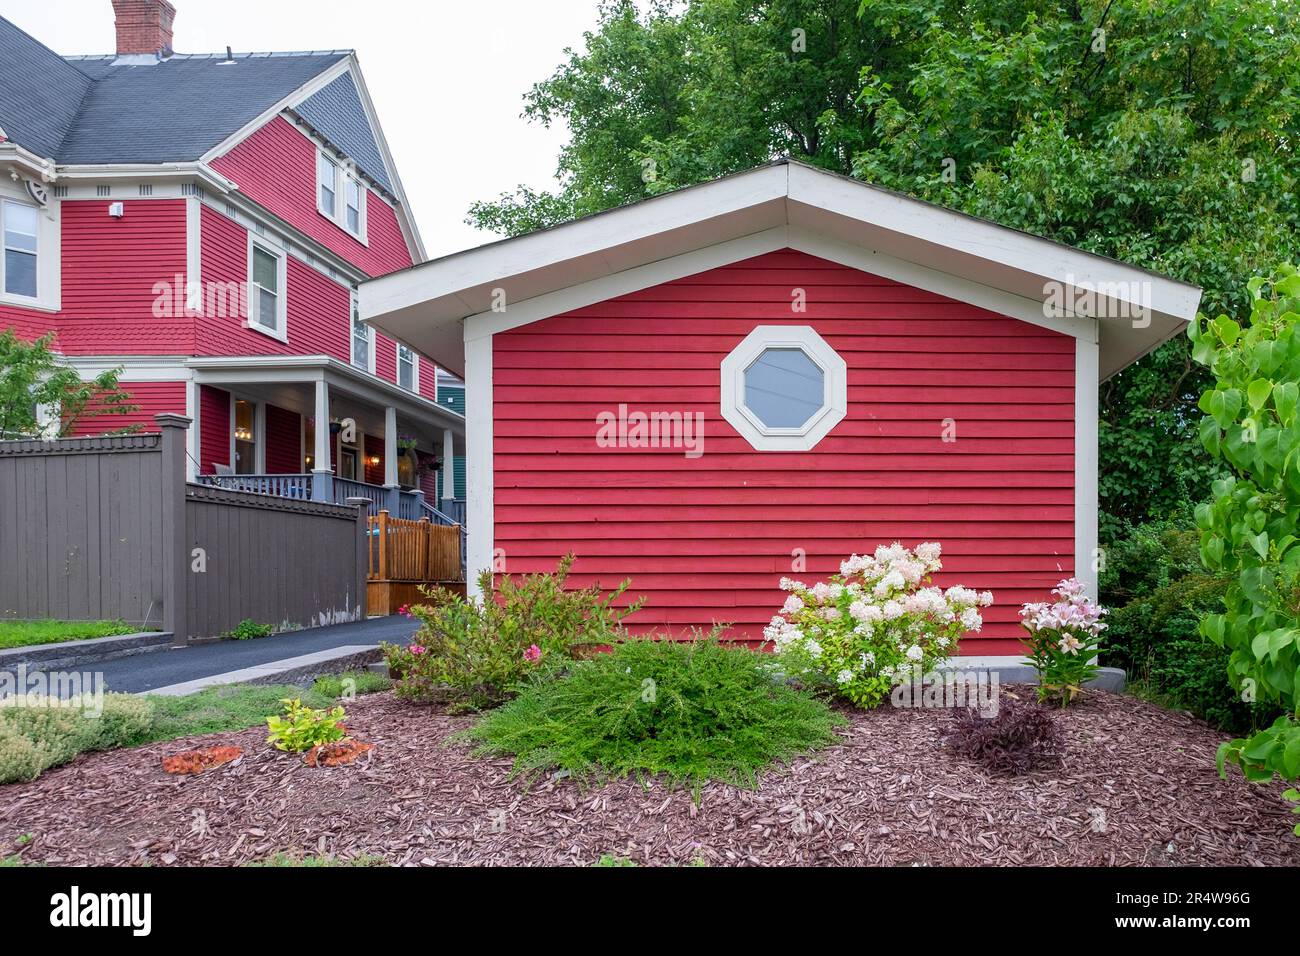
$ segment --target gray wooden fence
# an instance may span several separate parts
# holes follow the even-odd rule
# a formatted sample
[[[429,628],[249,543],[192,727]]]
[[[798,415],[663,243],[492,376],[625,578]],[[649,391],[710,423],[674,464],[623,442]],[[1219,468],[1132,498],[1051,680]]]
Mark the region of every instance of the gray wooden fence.
[[[160,434],[47,441],[0,442],[0,618],[121,619],[138,626],[171,632],[178,643],[219,636],[246,618],[282,629],[364,619],[366,594],[365,512],[355,507],[280,498],[185,484],[185,432],[190,420],[177,415],[159,415]]]

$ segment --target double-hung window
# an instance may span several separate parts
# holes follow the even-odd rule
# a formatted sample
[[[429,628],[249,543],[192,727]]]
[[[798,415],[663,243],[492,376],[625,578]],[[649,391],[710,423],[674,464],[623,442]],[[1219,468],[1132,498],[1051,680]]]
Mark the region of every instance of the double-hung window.
[[[361,241],[366,242],[366,218],[367,190],[361,177],[351,165],[345,162],[337,162],[318,149],[317,163],[318,211],[338,226]]]
[[[286,262],[284,251],[258,240],[250,233],[249,256],[248,326],[269,335],[282,339],[286,338],[286,309],[285,296]]]
[[[399,342],[396,347],[397,353],[397,370],[398,386],[413,392],[418,391],[418,360],[415,352]]]
[[[336,164],[321,152],[317,152],[318,202],[319,208],[322,213],[332,219],[337,217],[337,202],[338,178],[339,170]]]
[[[38,295],[38,212],[36,207],[10,200],[4,200],[0,205],[0,228],[3,238],[3,261],[0,265],[0,274],[3,278],[3,291],[7,294],[35,299]]]
[[[359,304],[357,295],[354,290],[351,296],[350,312],[351,316],[351,356],[352,364],[356,367],[369,372],[374,372],[374,336],[372,328],[361,320],[359,312]]]

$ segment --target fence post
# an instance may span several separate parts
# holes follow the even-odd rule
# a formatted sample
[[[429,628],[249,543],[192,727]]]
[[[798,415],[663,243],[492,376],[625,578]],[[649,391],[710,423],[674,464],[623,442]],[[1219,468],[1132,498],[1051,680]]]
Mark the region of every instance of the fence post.
[[[387,509],[380,511],[378,517],[378,576],[380,580],[388,580],[387,568],[388,546],[388,533],[387,524],[389,516]]]
[[[348,497],[345,502],[357,509],[357,521],[356,582],[358,598],[359,618],[365,620],[368,610],[368,592],[369,564],[371,543],[369,537],[369,499],[364,497]]]
[[[163,629],[172,633],[174,645],[188,644],[190,635],[187,609],[188,559],[186,544],[186,446],[186,434],[192,419],[177,414],[160,414],[153,416],[161,431],[161,510],[163,569]]]

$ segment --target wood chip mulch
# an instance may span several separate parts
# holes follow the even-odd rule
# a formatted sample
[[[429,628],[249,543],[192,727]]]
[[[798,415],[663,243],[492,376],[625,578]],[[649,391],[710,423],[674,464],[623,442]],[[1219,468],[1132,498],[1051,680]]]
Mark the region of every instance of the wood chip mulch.
[[[841,744],[767,774],[756,791],[710,783],[697,807],[688,791],[624,781],[584,789],[571,779],[544,777],[530,787],[509,778],[510,761],[476,759],[446,736],[469,721],[400,702],[385,692],[349,704],[349,724],[356,737],[376,745],[350,766],[315,768],[267,746],[264,728],[80,757],[30,783],[0,787],[0,856],[18,853],[29,863],[107,865],[234,865],[282,852],[350,857],[365,854],[408,865],[590,865],[603,854],[625,855],[640,863],[896,865],[1300,865],[1300,846],[1280,785],[1249,785],[1237,773],[1220,780],[1213,761],[1222,734],[1191,718],[1126,697],[1095,692],[1062,716],[1067,752],[1061,767],[1020,777],[996,777],[942,749],[939,740],[954,718],[943,712],[889,709],[852,715]],[[190,746],[241,745],[243,758],[196,776],[171,776],[162,771],[159,758]]]

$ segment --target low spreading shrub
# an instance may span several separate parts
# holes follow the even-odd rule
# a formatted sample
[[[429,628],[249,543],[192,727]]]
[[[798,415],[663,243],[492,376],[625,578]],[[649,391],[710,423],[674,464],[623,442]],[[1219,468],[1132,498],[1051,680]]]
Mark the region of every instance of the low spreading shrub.
[[[977,762],[994,773],[1019,774],[1059,764],[1064,748],[1062,731],[1049,710],[1036,703],[1022,701],[1009,695],[1002,695],[996,716],[985,716],[973,709],[958,715],[955,726],[944,738],[945,745],[959,755]]]
[[[347,672],[337,675],[322,675],[313,682],[312,689],[315,693],[334,699],[351,699],[357,696],[383,691],[391,688],[392,682],[386,677],[368,670]]]
[[[1038,675],[1037,693],[1039,700],[1059,699],[1063,708],[1082,692],[1083,685],[1095,676],[1100,666],[1094,662],[1101,649],[1101,633],[1107,626],[1101,619],[1108,611],[1090,600],[1081,581],[1071,578],[1060,582],[1052,592],[1057,597],[1053,602],[1027,603],[1021,609],[1022,624],[1028,635],[1024,640],[1029,662]]]
[[[45,769],[65,763],[82,752],[108,749],[131,744],[148,733],[152,723],[152,708],[148,701],[130,694],[104,694],[101,701],[91,696],[67,701],[28,698],[0,705],[0,783],[34,780]]]
[[[836,740],[834,728],[844,722],[823,701],[772,679],[760,655],[747,649],[724,647],[713,636],[689,642],[633,640],[617,644],[612,651],[575,664],[567,677],[529,687],[514,700],[485,715],[463,735],[478,744],[480,754],[514,755],[516,773],[528,775],[558,768],[582,780],[663,774],[671,784],[689,784],[697,790],[708,779],[752,787],[760,770]]]
[[[479,709],[494,706],[512,697],[522,686],[551,677],[571,666],[575,654],[624,639],[623,619],[639,607],[639,601],[626,608],[613,607],[629,586],[627,581],[605,597],[597,587],[565,591],[564,583],[575,559],[571,554],[562,559],[555,573],[514,577],[502,575],[494,593],[492,573],[486,572],[480,577],[481,594],[492,595],[484,600],[468,600],[446,591],[430,591],[431,604],[410,606],[409,613],[422,623],[410,646],[382,645],[390,670],[400,677],[394,689],[399,697],[416,701],[444,701],[454,710]]]
[[[314,747],[343,740],[346,736],[346,729],[341,724],[345,716],[344,708],[337,706],[330,710],[316,709],[303,705],[300,699],[288,698],[281,701],[283,705],[283,715],[267,717],[266,722],[270,732],[267,741],[279,750],[293,752],[309,751]]]
[[[841,564],[840,573],[810,588],[797,581],[782,579],[781,588],[790,592],[780,612],[763,632],[772,643],[780,671],[806,684],[823,687],[861,707],[874,707],[886,699],[893,687],[927,673],[948,656],[963,633],[980,630],[982,618],[977,608],[991,605],[994,595],[954,585],[945,591],[929,584],[931,576],[941,568],[939,543],[921,543],[913,552],[897,542],[877,548],[873,556],[852,556]]]

